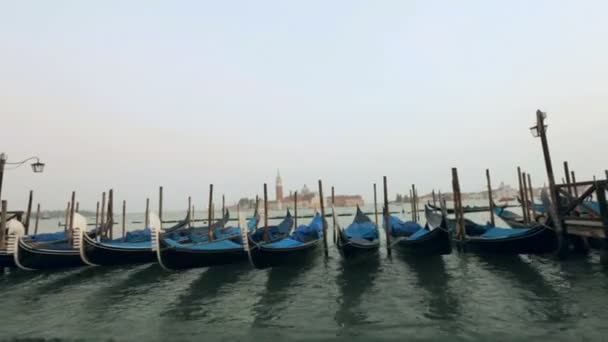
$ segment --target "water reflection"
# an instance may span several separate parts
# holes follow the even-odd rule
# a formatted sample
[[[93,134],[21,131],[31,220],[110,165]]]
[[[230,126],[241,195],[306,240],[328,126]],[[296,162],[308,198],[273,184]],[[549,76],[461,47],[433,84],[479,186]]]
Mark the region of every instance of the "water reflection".
[[[428,318],[433,319],[450,320],[459,316],[461,312],[461,306],[457,296],[452,291],[449,283],[451,278],[447,272],[445,263],[442,256],[433,256],[422,258],[414,258],[410,255],[405,255],[398,253],[400,259],[407,264],[409,268],[414,274],[417,280],[417,288],[422,289],[428,293],[425,301],[428,305],[428,310],[425,314]]]
[[[167,316],[186,320],[194,320],[206,317],[214,314],[207,305],[216,301],[222,296],[222,288],[238,281],[240,277],[251,270],[251,265],[244,263],[234,264],[224,265],[221,267],[210,267],[197,279],[193,281],[185,293],[179,296],[177,300],[166,313]]]
[[[340,328],[347,328],[364,323],[368,320],[368,313],[360,308],[363,296],[374,284],[379,272],[380,266],[379,258],[374,255],[370,258],[354,260],[341,259],[340,266],[336,280],[340,293],[337,299],[339,306],[335,314],[335,320]]]
[[[526,306],[528,306],[527,312],[534,316],[541,315],[543,320],[554,322],[564,321],[570,315],[563,302],[560,294],[546,279],[532,263],[534,260],[526,256],[512,255],[479,255],[479,259],[482,265],[489,271],[504,278],[511,283],[511,287],[518,290],[523,290],[525,294],[523,300]]]
[[[305,292],[305,287],[296,283],[306,272],[317,266],[318,257],[315,257],[310,264],[299,267],[276,267],[272,268],[268,271],[268,277],[264,291],[259,294],[259,299],[253,309],[254,319],[253,326],[281,326],[281,312],[293,302],[295,298],[290,297],[295,295],[289,290],[292,288],[298,288]]]

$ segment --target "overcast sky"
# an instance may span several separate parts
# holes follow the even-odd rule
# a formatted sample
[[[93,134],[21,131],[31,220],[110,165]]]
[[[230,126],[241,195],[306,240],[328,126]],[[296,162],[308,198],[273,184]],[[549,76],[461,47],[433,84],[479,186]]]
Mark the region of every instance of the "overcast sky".
[[[118,200],[127,199],[131,210],[143,210],[146,195],[156,201],[157,187],[164,184],[168,209],[183,209],[189,194],[200,208],[206,203],[208,183],[214,183],[218,194],[225,193],[229,202],[261,192],[263,182],[270,182],[272,198],[276,170],[281,169],[286,191],[306,185],[314,189],[319,178],[340,193],[359,193],[371,200],[373,183],[388,175],[391,197],[417,183],[420,194],[436,189],[450,190],[450,167],[459,167],[462,191],[480,191],[485,185],[485,168],[490,168],[495,182],[517,183],[516,165],[530,171],[537,186],[546,179],[540,143],[528,133],[538,108],[548,112],[549,136],[556,169],[561,179],[562,160],[569,160],[579,179],[602,175],[608,163],[605,152],[608,122],[608,2],[602,1],[261,1],[0,1],[0,148],[13,162],[37,154],[48,166],[43,174],[33,174],[28,166],[5,172],[3,195],[11,208],[24,207],[30,188],[44,208],[62,208],[75,188],[82,207],[93,209],[101,191],[113,186]]]

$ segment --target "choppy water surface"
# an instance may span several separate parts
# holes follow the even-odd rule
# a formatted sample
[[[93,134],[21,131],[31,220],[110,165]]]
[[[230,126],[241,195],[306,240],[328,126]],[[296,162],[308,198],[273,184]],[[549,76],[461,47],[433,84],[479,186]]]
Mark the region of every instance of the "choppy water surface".
[[[481,256],[455,253],[448,256],[419,260],[395,254],[389,259],[383,249],[378,257],[364,262],[350,263],[342,261],[330,240],[329,258],[325,259],[321,249],[307,267],[254,270],[247,264],[168,273],[155,264],[124,267],[71,269],[55,272],[32,272],[10,271],[0,276],[0,338],[5,340],[35,338],[75,340],[223,340],[227,341],[274,340],[435,340],[458,341],[516,340],[546,338],[553,340],[606,340],[608,313],[608,269],[601,266],[597,254],[560,261],[545,257],[513,256]],[[349,218],[340,218],[345,224]]]

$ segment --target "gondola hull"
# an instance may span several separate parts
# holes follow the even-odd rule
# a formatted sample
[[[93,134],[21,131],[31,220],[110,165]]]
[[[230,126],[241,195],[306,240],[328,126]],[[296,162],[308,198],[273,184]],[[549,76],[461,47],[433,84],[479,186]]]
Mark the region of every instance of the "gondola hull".
[[[83,234],[81,256],[84,262],[96,265],[105,266],[131,264],[151,263],[156,261],[156,253],[151,248],[147,249],[141,248],[131,248],[126,246],[112,246],[94,241],[92,238],[85,234]]]
[[[193,249],[174,247],[166,243],[163,238],[159,238],[158,241],[159,248],[157,252],[157,258],[162,267],[169,269],[183,269],[215,266],[248,261],[248,255],[243,248],[225,249]]]
[[[253,266],[260,269],[279,266],[300,266],[306,264],[313,256],[315,251],[320,243],[320,240],[296,247],[284,248],[265,248],[262,246],[255,246],[250,250]]]
[[[361,244],[338,237],[337,242],[337,246],[340,253],[344,258],[357,258],[367,256],[378,253],[379,249],[379,242],[367,244]]]
[[[444,255],[452,253],[452,244],[450,234],[447,230],[440,228],[436,228],[420,238],[412,240],[405,238],[395,240],[394,246],[402,253],[414,255]]]
[[[4,268],[12,268],[16,266],[14,262],[14,259],[13,255],[9,253],[5,250],[0,250],[0,270]]]
[[[15,264],[20,268],[28,270],[47,269],[68,268],[84,266],[85,264],[82,260],[78,249],[56,249],[58,250],[44,248],[44,245],[32,245],[19,238],[17,245],[17,250],[14,256]]]
[[[486,253],[515,254],[545,254],[555,252],[558,246],[558,237],[556,232],[551,228],[544,226],[539,226],[531,229],[525,234],[502,238],[493,238],[467,237],[464,243],[464,249]]]

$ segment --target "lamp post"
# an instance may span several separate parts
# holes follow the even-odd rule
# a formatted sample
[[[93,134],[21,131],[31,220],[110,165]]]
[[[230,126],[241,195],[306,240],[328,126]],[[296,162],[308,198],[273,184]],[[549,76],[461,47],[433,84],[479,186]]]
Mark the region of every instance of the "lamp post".
[[[6,165],[12,165],[16,168],[24,164],[29,161],[35,160],[35,162],[31,164],[32,170],[35,173],[39,173],[43,172],[45,164],[40,162],[39,158],[34,156],[18,162],[7,162],[7,155],[4,153],[0,153],[0,199],[2,192],[3,176]]]
[[[561,224],[560,204],[555,181],[550,153],[546,133],[548,127],[544,122],[547,116],[545,112],[537,110],[536,115],[536,126],[530,127],[531,135],[536,138],[540,137],[543,151],[549,186],[550,197],[555,211],[553,213],[554,224],[558,231],[561,232],[558,254],[563,257],[567,250],[567,228]],[[549,208],[549,212],[554,211]]]

